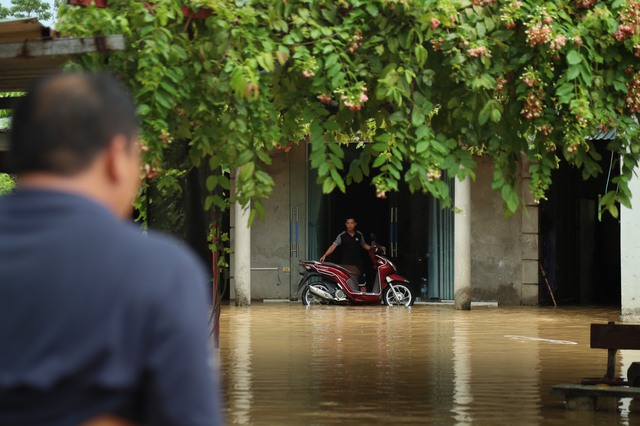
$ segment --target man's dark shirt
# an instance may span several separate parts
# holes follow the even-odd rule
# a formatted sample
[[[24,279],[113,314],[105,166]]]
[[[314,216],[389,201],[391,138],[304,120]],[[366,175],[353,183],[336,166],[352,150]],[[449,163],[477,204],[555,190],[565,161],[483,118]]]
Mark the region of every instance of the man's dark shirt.
[[[75,425],[100,414],[110,413],[137,422],[152,425],[220,425],[219,397],[208,340],[206,278],[202,267],[188,251],[169,238],[152,234],[145,236],[131,224],[122,223],[101,205],[80,196],[59,192],[35,190],[20,190],[0,199],[0,425]]]
[[[347,265],[356,265],[363,273],[362,260],[362,246],[365,242],[363,235],[357,230],[352,237],[346,230],[337,236],[333,244],[340,246],[342,251],[341,258],[341,263]]]

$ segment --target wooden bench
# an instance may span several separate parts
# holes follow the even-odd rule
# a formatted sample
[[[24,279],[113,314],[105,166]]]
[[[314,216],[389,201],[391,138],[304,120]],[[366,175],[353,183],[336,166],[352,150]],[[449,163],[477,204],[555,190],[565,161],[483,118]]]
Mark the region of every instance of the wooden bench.
[[[566,408],[574,410],[595,410],[598,406],[598,397],[619,398],[640,398],[640,364],[633,363],[627,374],[628,382],[616,377],[616,355],[618,350],[640,350],[640,325],[620,324],[610,322],[606,324],[591,324],[590,347],[594,348],[607,349],[608,353],[605,377],[582,379],[581,384],[560,384],[552,387],[551,394],[560,394],[565,396]]]

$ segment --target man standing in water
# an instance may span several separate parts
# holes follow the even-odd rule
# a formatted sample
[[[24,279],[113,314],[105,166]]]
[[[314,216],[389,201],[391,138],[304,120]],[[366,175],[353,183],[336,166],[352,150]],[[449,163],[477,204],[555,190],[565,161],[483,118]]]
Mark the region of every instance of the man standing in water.
[[[15,193],[0,198],[0,425],[122,425],[126,424],[211,426],[222,424],[218,389],[207,324],[207,279],[204,268],[190,251],[173,239],[150,232],[147,236],[129,222],[140,179],[140,154],[134,103],[117,81],[107,75],[79,74],[57,74],[39,81],[21,101],[13,116],[10,149],[11,167],[18,177]]]
[[[367,250],[372,248],[367,244],[362,234],[356,230],[357,223],[353,217],[347,217],[345,224],[346,230],[339,234],[335,240],[320,259],[321,262],[324,262],[326,257],[334,252],[338,246],[342,246],[342,252],[341,265],[354,275],[360,277],[364,269],[361,256],[360,248]],[[359,283],[359,288],[361,292],[366,292],[366,285]]]

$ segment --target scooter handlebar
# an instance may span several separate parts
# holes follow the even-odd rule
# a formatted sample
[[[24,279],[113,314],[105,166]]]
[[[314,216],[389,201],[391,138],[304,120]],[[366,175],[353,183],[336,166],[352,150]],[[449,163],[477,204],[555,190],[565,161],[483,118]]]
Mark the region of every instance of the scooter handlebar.
[[[382,255],[386,255],[386,248],[387,247],[383,246],[378,245],[374,240],[371,245],[371,249],[375,255],[376,254],[381,253]]]

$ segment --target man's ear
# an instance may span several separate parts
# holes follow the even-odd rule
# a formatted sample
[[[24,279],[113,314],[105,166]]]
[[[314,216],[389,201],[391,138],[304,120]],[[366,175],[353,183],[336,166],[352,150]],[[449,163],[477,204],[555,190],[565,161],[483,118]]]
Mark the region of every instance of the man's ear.
[[[106,151],[106,170],[109,180],[115,183],[122,181],[127,176],[128,168],[127,158],[129,154],[128,149],[128,140],[123,134],[117,134],[111,140]]]

